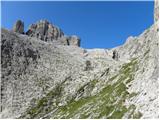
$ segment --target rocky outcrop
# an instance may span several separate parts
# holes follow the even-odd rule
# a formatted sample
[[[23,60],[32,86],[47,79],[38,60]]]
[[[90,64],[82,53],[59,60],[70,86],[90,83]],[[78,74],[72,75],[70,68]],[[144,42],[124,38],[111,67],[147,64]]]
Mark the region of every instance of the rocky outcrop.
[[[118,60],[118,53],[115,49],[113,52],[113,56],[111,57],[115,60]]]
[[[155,1],[154,5],[155,3],[154,8],[154,22],[157,22],[159,19],[159,2],[158,1],[160,0],[155,0]]]
[[[64,34],[58,27],[54,26],[46,20],[41,20],[35,24],[30,25],[30,26],[27,32],[26,33],[28,36],[35,37],[44,41],[50,41],[57,40],[57,39],[62,37]]]
[[[35,37],[43,41],[48,42],[54,42],[56,44],[67,45],[76,46],[80,46],[80,38],[75,35],[71,36],[68,36],[64,35],[64,34],[61,29],[53,25],[46,20],[41,20],[35,24],[30,25],[30,26],[27,32],[26,31],[26,35],[30,36],[31,37]]]
[[[13,31],[19,33],[23,34],[24,32],[24,24],[21,20],[17,20],[14,26],[13,27]]]
[[[59,42],[64,45],[75,46],[79,46],[80,48],[80,38],[78,36],[74,35],[72,36],[64,36],[58,39]]]
[[[80,38],[78,36],[74,35],[69,37],[68,36],[68,41],[69,45],[78,46],[80,46]]]
[[[53,25],[46,20],[41,20],[39,21],[35,24],[31,24],[29,27],[29,28],[25,34],[31,37],[36,37],[36,38],[46,42],[53,42],[55,44],[67,45],[72,46],[76,46],[80,47],[80,39],[79,37],[75,35],[69,36],[64,35],[64,34],[61,29]],[[24,23],[20,20],[18,20],[15,24],[13,30],[15,32],[23,34],[24,32]]]

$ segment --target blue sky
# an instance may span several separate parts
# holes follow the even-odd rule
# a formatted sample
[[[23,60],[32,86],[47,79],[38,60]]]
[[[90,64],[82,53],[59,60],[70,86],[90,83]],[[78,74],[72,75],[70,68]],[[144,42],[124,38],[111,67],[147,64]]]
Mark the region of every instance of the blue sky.
[[[147,28],[153,24],[153,9],[154,3],[153,1],[135,2],[101,2],[96,1],[92,2],[62,2],[58,2],[54,1],[50,2],[35,2],[2,2],[1,6],[2,8],[1,18],[2,20],[2,27],[9,29],[11,29],[13,25],[17,19],[21,19],[25,24],[25,32],[29,25],[41,19],[46,19],[62,29],[65,34],[70,35],[78,35],[81,39],[81,46],[84,48],[112,48],[120,45],[124,43],[128,36],[136,36],[143,32]]]

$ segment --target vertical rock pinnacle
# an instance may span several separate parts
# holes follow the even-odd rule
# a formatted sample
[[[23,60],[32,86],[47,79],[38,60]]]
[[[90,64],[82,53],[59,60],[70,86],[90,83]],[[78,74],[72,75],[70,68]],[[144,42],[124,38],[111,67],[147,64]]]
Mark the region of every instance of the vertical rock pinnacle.
[[[154,22],[157,22],[159,18],[159,4],[158,0],[155,0],[154,5]]]
[[[24,33],[24,24],[21,20],[17,20],[13,28],[13,31],[18,33],[22,33],[20,34]]]

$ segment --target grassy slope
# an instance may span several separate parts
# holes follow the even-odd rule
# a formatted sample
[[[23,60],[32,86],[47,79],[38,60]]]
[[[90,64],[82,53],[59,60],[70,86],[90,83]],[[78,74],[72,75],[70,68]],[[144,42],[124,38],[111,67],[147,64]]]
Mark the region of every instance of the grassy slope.
[[[94,96],[90,96],[85,98],[82,98],[77,101],[73,100],[75,99],[69,101],[67,105],[59,107],[56,106],[55,102],[57,102],[60,97],[61,88],[59,86],[58,88],[54,90],[49,92],[46,96],[41,99],[36,101],[36,105],[28,109],[27,112],[28,117],[31,118],[38,118],[43,116],[56,108],[57,110],[52,114],[52,118],[82,118],[80,119],[89,118],[102,118],[117,119],[121,118],[126,114],[124,113],[128,113],[128,118],[138,118],[142,117],[140,112],[135,112],[136,107],[133,104],[128,107],[124,105],[125,100],[138,94],[136,93],[129,93],[127,90],[126,84],[129,84],[134,78],[134,74],[138,66],[137,63],[137,59],[133,59],[132,61],[128,63],[123,65],[121,69],[117,75],[112,77],[109,81],[104,87],[101,91]],[[94,88],[98,81],[94,80],[90,83]],[[79,91],[80,92],[82,88],[87,86],[83,86]],[[56,101],[53,101],[54,98],[56,98]],[[26,116],[22,116],[22,118],[27,116],[25,115]]]

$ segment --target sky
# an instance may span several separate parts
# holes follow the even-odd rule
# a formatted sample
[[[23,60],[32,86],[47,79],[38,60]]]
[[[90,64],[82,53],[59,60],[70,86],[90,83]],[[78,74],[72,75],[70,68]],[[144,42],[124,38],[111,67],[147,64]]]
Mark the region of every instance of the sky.
[[[36,2],[32,1],[24,2],[16,1],[12,2],[2,1],[1,4],[1,27],[8,29],[12,29],[13,26],[16,20],[20,19],[24,22],[25,26],[25,31],[27,31],[28,26],[33,23],[35,23],[41,19],[46,19],[55,25],[62,29],[63,32],[67,35],[78,35],[81,39],[81,47],[86,48],[112,48],[123,44],[129,36],[139,36],[142,32],[153,24],[153,15],[154,1],[126,1],[120,2],[106,1],[101,2],[96,1],[92,2],[78,1],[80,2],[72,1],[65,2],[59,1],[51,1],[46,2],[42,1]]]

